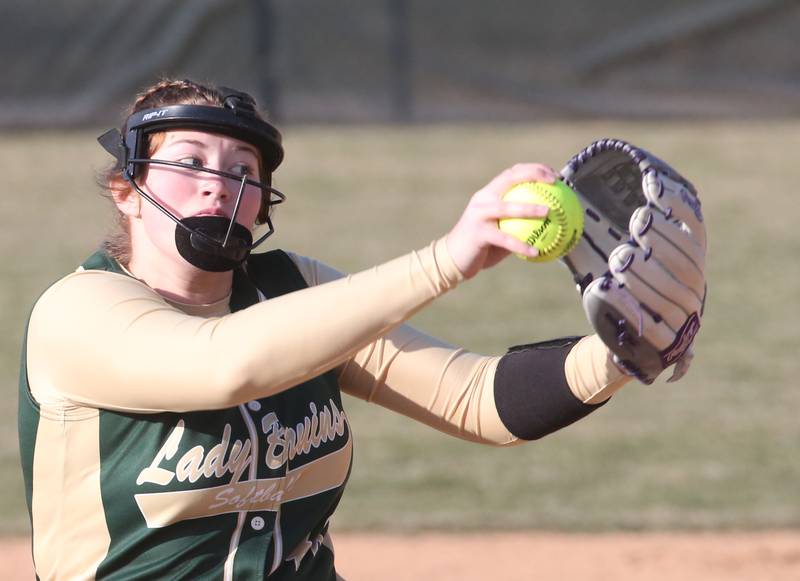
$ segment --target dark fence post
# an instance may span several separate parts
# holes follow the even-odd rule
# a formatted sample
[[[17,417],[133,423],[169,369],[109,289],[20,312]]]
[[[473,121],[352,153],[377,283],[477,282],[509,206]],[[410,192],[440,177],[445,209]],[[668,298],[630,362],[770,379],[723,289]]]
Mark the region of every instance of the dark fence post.
[[[408,122],[413,120],[414,114],[412,68],[412,57],[410,16],[411,0],[387,0],[387,6],[389,33],[389,58],[391,65],[390,89],[392,102],[392,111],[395,122]]]
[[[273,0],[252,0],[254,16],[253,20],[254,28],[254,69],[260,103],[267,111],[272,120],[281,120],[283,112],[281,106],[279,54],[279,39],[282,35],[279,29],[278,15]]]

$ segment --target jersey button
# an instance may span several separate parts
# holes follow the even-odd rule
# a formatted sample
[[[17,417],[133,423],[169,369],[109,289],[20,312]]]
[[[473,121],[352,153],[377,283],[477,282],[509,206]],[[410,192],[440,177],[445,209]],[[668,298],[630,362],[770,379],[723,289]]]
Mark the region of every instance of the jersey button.
[[[259,402],[255,400],[248,402],[247,405],[248,409],[254,412],[256,412],[260,411],[261,407],[261,406],[260,402]]]
[[[251,521],[251,526],[254,530],[259,531],[263,529],[265,525],[265,520],[261,517],[259,516],[255,516]]]

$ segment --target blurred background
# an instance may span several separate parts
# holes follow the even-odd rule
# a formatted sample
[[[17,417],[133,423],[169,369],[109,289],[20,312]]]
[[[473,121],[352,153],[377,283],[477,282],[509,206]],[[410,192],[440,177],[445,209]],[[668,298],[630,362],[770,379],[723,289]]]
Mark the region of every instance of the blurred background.
[[[796,35],[800,27],[800,8],[794,0],[672,0],[542,1],[506,0],[501,5],[471,0],[344,0],[334,3],[317,0],[189,0],[35,2],[5,2],[0,50],[4,63],[0,99],[0,125],[49,127],[115,121],[133,94],[159,75],[189,76],[245,89],[261,97],[275,118],[287,122],[354,122],[539,119],[556,116],[623,116],[628,118],[777,116],[800,113],[800,76],[796,54]]]
[[[251,91],[283,129],[287,156],[274,181],[289,199],[277,211],[275,245],[313,256],[343,270],[357,271],[426,244],[452,227],[470,195],[502,169],[518,161],[540,161],[556,167],[596,138],[619,137],[651,150],[683,172],[700,190],[709,230],[709,300],[693,369],[680,384],[629,385],[612,403],[576,425],[533,444],[501,450],[455,441],[386,411],[348,398],[345,403],[356,436],[354,473],[334,525],[340,530],[382,531],[528,529],[565,531],[787,529],[800,527],[799,323],[800,241],[796,226],[800,139],[800,2],[784,0],[607,0],[478,2],[473,0],[151,0],[92,0],[7,2],[3,3],[0,42],[0,153],[5,181],[0,203],[0,325],[0,392],[7,403],[0,410],[0,533],[22,535],[28,528],[16,444],[17,369],[25,320],[38,294],[94,251],[112,219],[94,176],[111,162],[94,140],[104,130],[119,123],[135,94],[162,76],[188,77]],[[481,353],[503,353],[508,346],[589,331],[567,270],[557,263],[533,266],[511,258],[426,309],[411,322],[436,336]]]

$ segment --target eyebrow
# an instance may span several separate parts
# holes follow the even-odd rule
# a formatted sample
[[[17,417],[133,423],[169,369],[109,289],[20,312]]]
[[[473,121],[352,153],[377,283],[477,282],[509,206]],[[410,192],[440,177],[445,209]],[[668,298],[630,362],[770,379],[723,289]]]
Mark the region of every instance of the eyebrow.
[[[181,138],[170,142],[166,146],[172,146],[178,144],[188,144],[200,147],[204,149],[208,147],[207,144],[202,141],[189,138]],[[258,160],[258,152],[254,147],[244,144],[234,146],[234,151],[242,151],[252,153]]]

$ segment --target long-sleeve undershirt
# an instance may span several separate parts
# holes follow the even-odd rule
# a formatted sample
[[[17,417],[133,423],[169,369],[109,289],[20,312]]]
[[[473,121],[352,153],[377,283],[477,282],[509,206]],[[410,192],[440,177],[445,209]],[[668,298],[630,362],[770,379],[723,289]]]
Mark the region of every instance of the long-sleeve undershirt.
[[[461,438],[502,445],[518,440],[504,426],[494,405],[493,380],[499,357],[481,356],[449,345],[402,324],[418,310],[463,280],[442,239],[423,249],[352,276],[345,276],[314,260],[290,254],[310,288],[262,302],[235,313],[227,313],[227,303],[191,307],[170,303],[142,282],[126,275],[90,270],[74,272],[57,282],[41,297],[33,311],[28,331],[27,362],[32,395],[46,407],[66,409],[89,407],[141,413],[219,409],[281,392],[325,371],[337,368],[342,391],[381,405]],[[578,342],[567,360],[565,372],[574,395],[586,404],[603,402],[627,380],[611,362],[610,354],[595,335]],[[536,386],[530,386],[532,397],[536,398]]]

